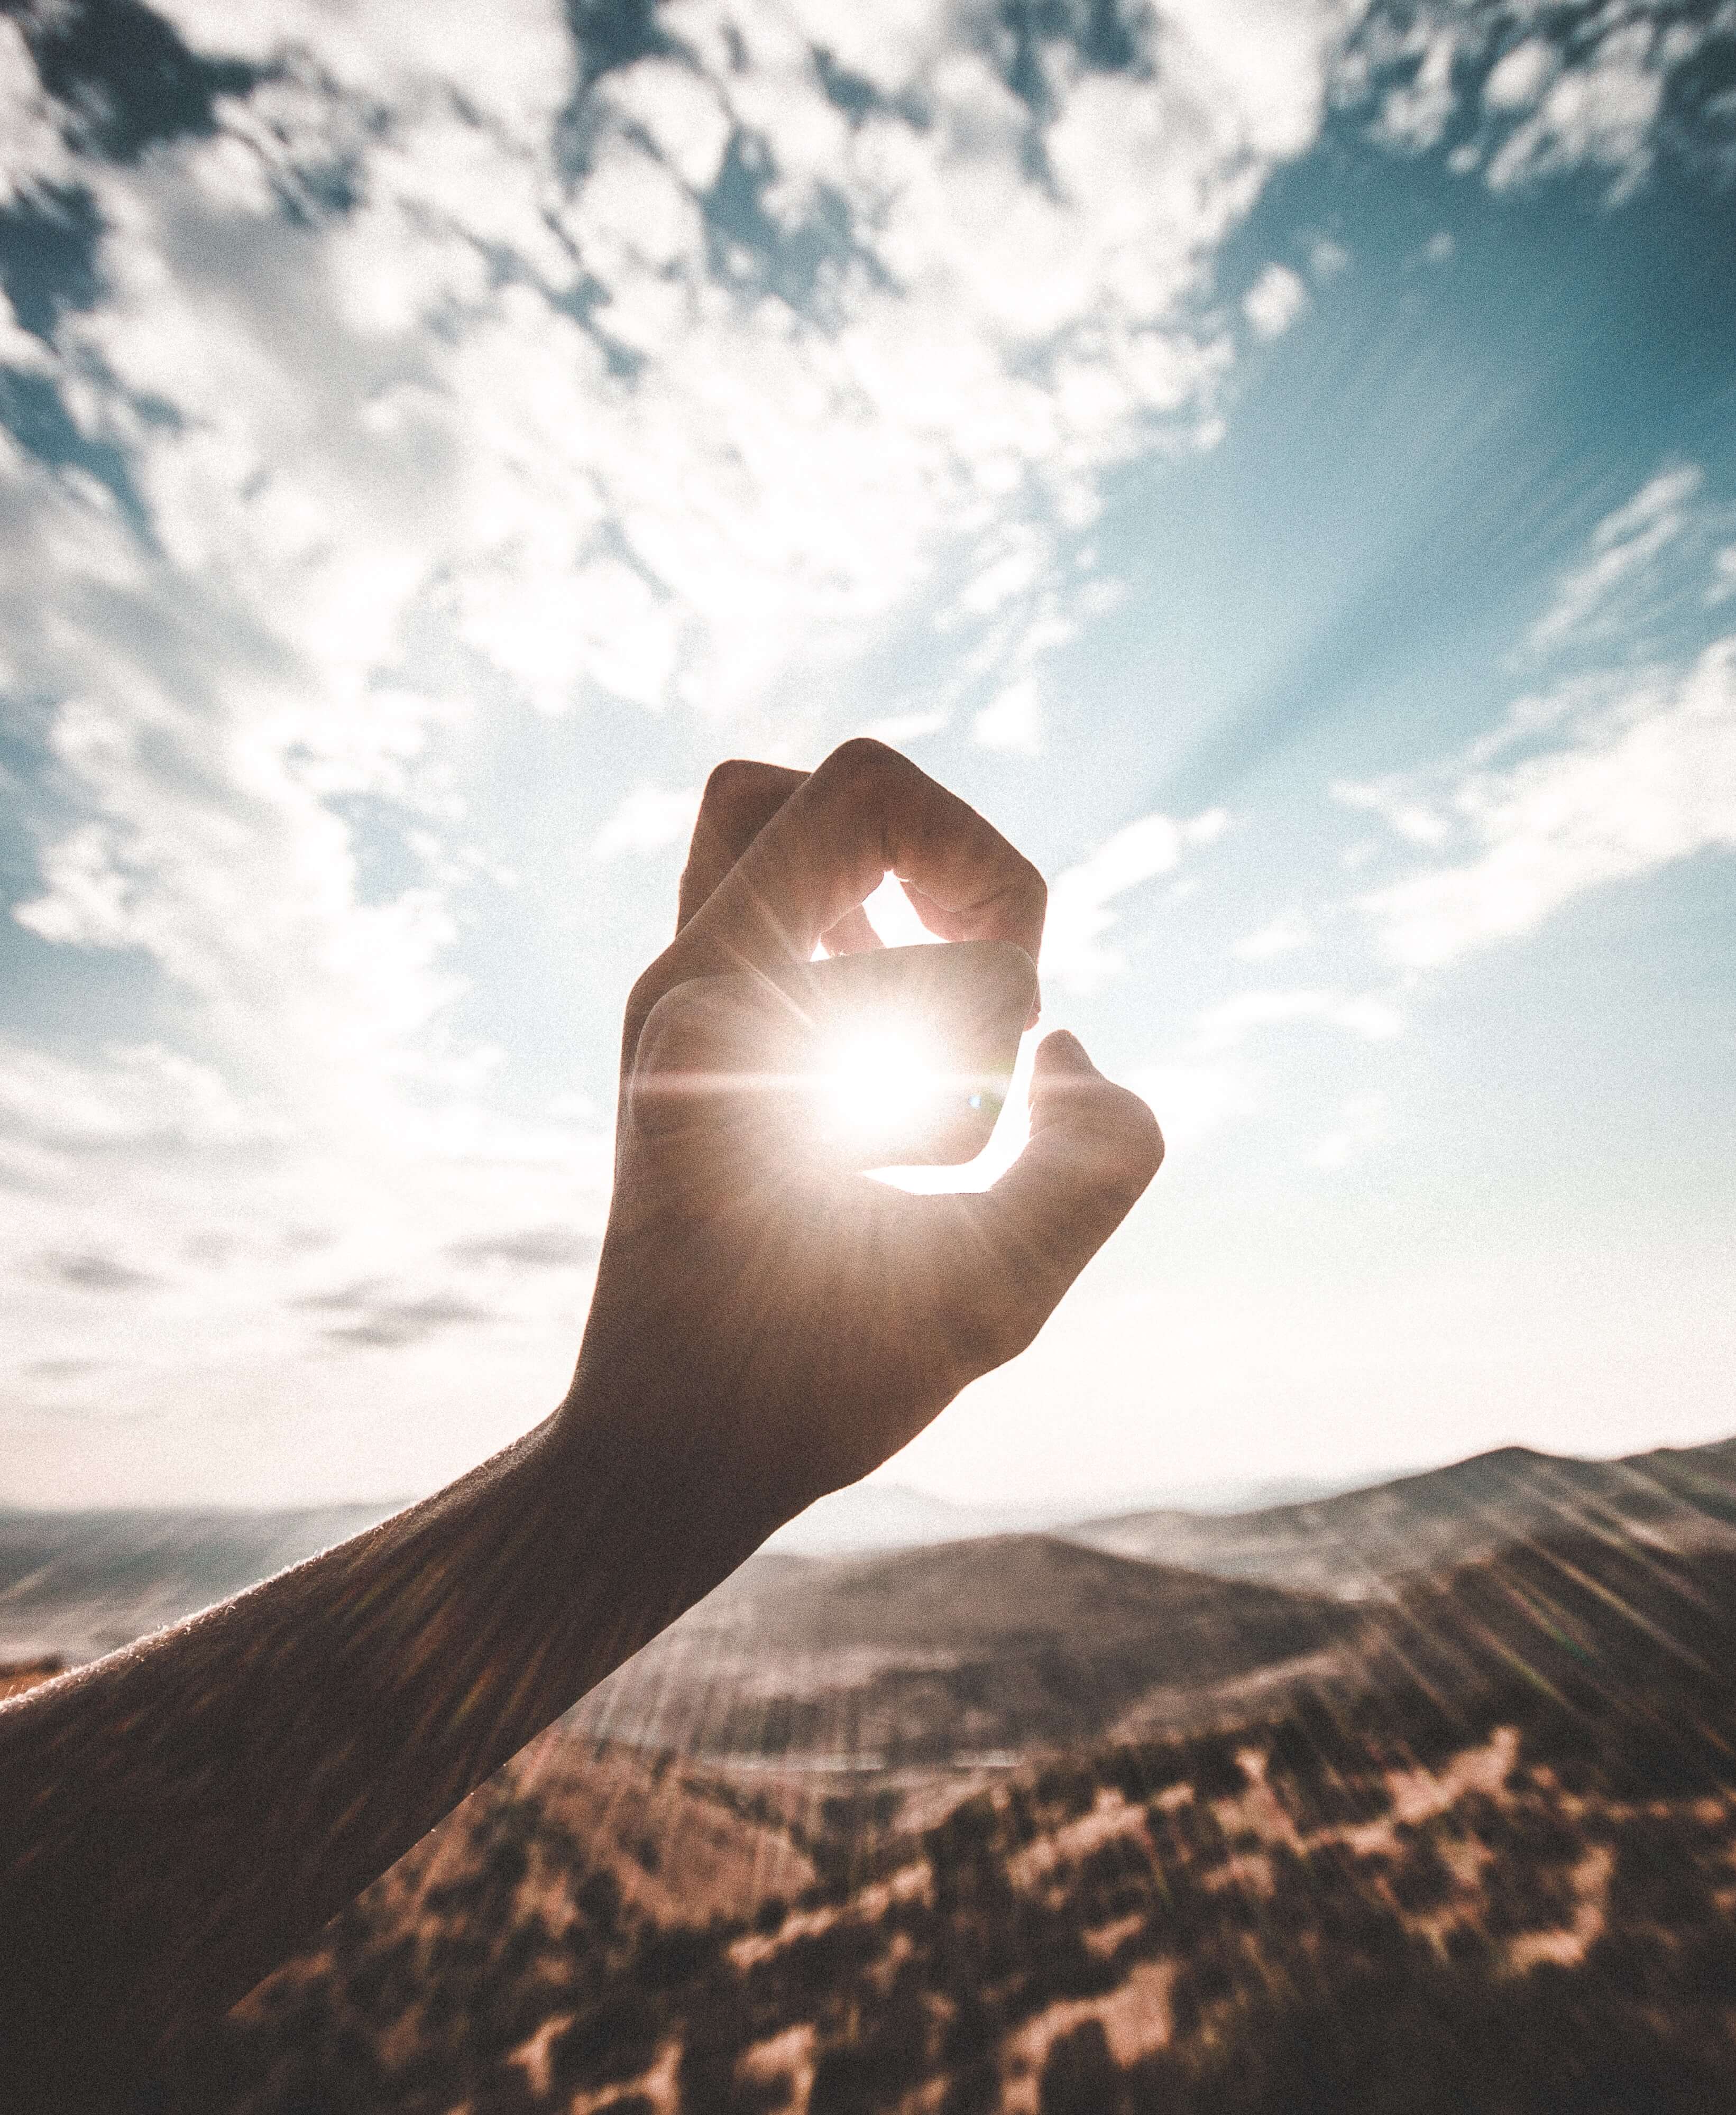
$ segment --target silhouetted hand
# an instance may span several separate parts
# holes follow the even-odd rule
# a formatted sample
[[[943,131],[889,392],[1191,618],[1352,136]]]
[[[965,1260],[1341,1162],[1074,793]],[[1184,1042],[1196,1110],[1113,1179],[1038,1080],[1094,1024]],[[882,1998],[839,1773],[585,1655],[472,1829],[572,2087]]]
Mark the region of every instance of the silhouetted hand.
[[[1071,1035],[1049,1035],[1036,1057],[1030,1142],[1009,1172],[981,1194],[912,1195],[819,1158],[792,1135],[787,1102],[755,1086],[778,1027],[777,992],[729,973],[806,963],[822,939],[832,952],[876,944],[861,904],[892,870],[925,924],[944,939],[1007,939],[1037,957],[1046,895],[1040,875],[978,814],[889,748],[860,740],[836,750],[811,776],[739,761],[720,767],[709,782],[682,889],[678,936],[635,986],[625,1023],[613,1204],[574,1391],[564,1415],[586,1425],[629,1415],[637,1442],[660,1454],[671,1479],[697,1477],[759,1537],[817,1495],[864,1475],[925,1426],[966,1383],[1020,1351],[1151,1179],[1163,1154],[1159,1128],[1143,1102],[1100,1076]]]
[[[806,962],[822,935],[838,950],[873,942],[861,904],[890,869],[943,938],[1008,939],[1036,956],[1045,902],[1041,879],[980,817],[890,750],[850,743],[810,777],[739,763],[713,775],[683,883],[678,938],[635,987],[626,1021],[615,1199],[576,1375],[559,1411],[450,1487],[246,1594],[0,1709],[0,2032],[6,2104],[32,2115],[130,2106],[129,2094],[525,1742],[657,1632],[813,1496],[864,1474],[926,1424],[965,1383],[1020,1350],[1153,1175],[1162,1144],[1144,1104],[1099,1076],[1071,1036],[1051,1035],[1037,1055],[1030,1145],[1008,1174],[983,1195],[913,1196],[793,1150],[778,1099],[743,1090],[765,1051],[771,1013],[728,972]]]

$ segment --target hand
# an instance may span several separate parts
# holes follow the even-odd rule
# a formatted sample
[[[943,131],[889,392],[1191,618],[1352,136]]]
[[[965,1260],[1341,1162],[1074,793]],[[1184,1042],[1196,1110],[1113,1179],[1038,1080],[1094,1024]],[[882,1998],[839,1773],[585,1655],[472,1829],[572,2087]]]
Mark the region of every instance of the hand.
[[[623,1032],[615,1195],[575,1386],[564,1414],[590,1428],[633,1405],[632,1456],[650,1454],[762,1535],[815,1497],[864,1475],[925,1427],[965,1384],[1022,1351],[1153,1177],[1164,1149],[1144,1103],[1100,1076],[1071,1035],[1050,1035],[1039,1048],[1031,1093],[1031,1141],[1011,1171],[982,1194],[910,1195],[797,1151],[778,1101],[746,1085],[764,1067],[777,1000],[714,980],[730,973],[806,962],[822,939],[832,952],[877,944],[861,904],[892,870],[928,927],[944,939],[1010,939],[1037,957],[1046,895],[1040,874],[979,815],[890,749],[861,740],[839,748],[811,776],[747,762],[722,765],[709,782],[682,883],[677,937],[634,987]]]
[[[746,1091],[769,1016],[726,973],[806,961],[822,935],[837,949],[872,943],[861,904],[890,868],[944,938],[1007,938],[1036,956],[1045,899],[1040,878],[980,817],[890,750],[852,742],[811,776],[737,764],[713,774],[683,883],[678,938],[636,986],[626,1021],[615,1202],[574,1386],[556,1415],[443,1491],[227,1603],[57,1681],[0,1711],[0,1928],[14,1943],[0,1989],[6,2105],[30,2111],[120,2104],[176,2035],[204,2026],[551,1719],[645,1642],[813,1496],[861,1475],[922,1428],[966,1382],[1022,1349],[1151,1177],[1162,1144],[1144,1104],[1099,1076],[1071,1036],[1049,1036],[1037,1058],[1030,1146],[994,1189],[978,1195],[912,1196],[792,1152],[771,1098]]]

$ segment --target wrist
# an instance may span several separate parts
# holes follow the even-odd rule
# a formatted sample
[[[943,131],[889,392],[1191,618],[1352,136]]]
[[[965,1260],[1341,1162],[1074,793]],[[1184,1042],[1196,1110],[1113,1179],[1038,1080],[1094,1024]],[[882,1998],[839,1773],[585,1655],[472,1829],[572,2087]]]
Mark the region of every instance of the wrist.
[[[713,1401],[693,1378],[648,1372],[643,1361],[620,1362],[599,1356],[589,1337],[572,1386],[549,1425],[547,1446],[558,1488],[590,1548],[605,1545],[628,1575],[642,1572],[696,1600],[734,1569],[778,1527],[802,1509],[811,1498],[752,1443],[737,1405]]]

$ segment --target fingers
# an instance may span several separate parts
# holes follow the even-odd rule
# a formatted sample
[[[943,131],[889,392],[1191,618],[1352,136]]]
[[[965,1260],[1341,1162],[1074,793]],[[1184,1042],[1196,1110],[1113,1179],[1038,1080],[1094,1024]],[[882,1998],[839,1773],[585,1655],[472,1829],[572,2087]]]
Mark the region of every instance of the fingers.
[[[801,995],[759,975],[689,979],[662,994],[649,1012],[626,1088],[625,1112],[636,1132],[649,1138],[709,1134],[719,1149],[751,1152],[764,1172],[810,1163],[815,1174],[845,1178],[850,1164],[826,1140],[816,1119],[811,1014]]]
[[[662,994],[647,1016],[628,1085],[627,1109],[636,1130],[653,1138],[701,1129],[728,1133],[762,1116],[768,1086],[784,1084],[775,1072],[778,1043],[778,993],[768,988],[763,995],[744,991],[742,980],[701,979],[686,981]]]
[[[1036,960],[1047,892],[1038,871],[978,814],[898,753],[872,740],[857,739],[835,751],[773,812],[695,915],[688,934],[710,968],[764,967],[810,958],[816,943],[873,892],[889,869],[909,887],[925,920],[951,938],[1012,940]]]
[[[709,774],[679,889],[677,932],[686,926],[765,825],[808,774],[772,764],[733,759],[719,765]]]
[[[956,1250],[955,1300],[961,1327],[985,1370],[1025,1348],[1078,1274],[1131,1209],[1160,1166],[1164,1146],[1156,1121],[1143,1100],[1099,1074],[1076,1038],[1062,1031],[1047,1037],[1038,1049],[1031,1089],[1031,1139],[1017,1162],[990,1190],[976,1196],[944,1200],[963,1208],[971,1237]]]
[[[870,951],[884,946],[862,906],[857,906],[821,935],[821,943],[829,956]]]

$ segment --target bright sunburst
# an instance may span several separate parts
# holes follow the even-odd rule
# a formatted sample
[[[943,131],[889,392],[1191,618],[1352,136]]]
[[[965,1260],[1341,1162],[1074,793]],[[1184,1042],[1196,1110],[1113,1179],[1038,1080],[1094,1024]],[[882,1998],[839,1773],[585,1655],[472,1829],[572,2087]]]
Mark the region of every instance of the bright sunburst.
[[[900,1138],[916,1129],[936,1103],[945,1079],[931,1044],[917,1031],[902,1025],[851,1030],[823,1048],[816,1067],[816,1094],[823,1122],[829,1135],[861,1145]]]

